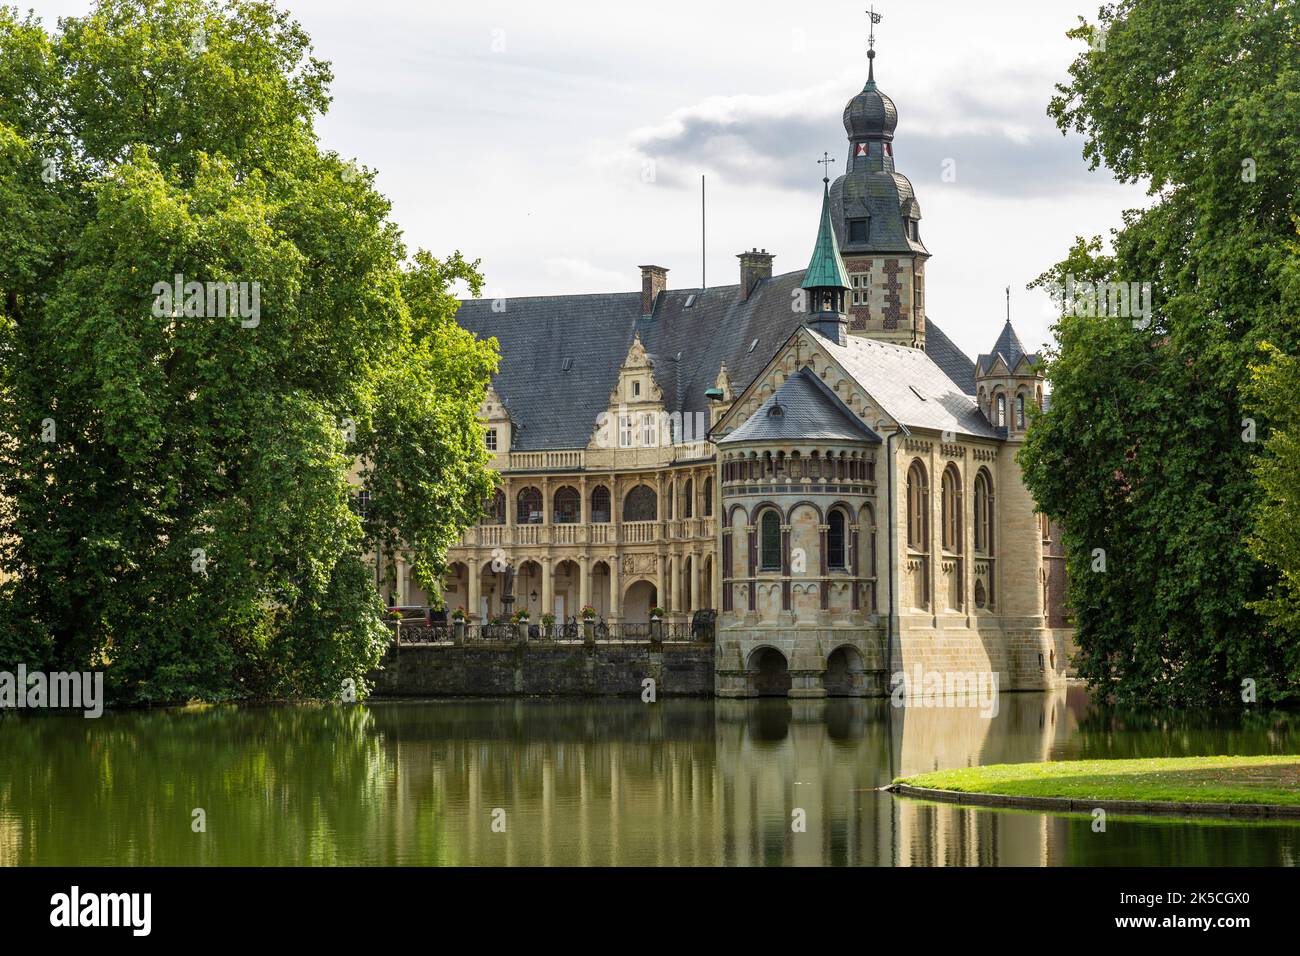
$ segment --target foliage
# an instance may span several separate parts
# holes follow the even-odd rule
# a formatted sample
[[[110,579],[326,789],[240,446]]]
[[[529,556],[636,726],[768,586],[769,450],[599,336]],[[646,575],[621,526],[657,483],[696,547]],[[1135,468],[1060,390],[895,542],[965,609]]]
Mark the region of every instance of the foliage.
[[[1272,536],[1260,535],[1253,553],[1247,546],[1262,490],[1251,464],[1260,447],[1244,439],[1246,418],[1258,417],[1262,435],[1269,415],[1246,391],[1261,342],[1294,356],[1300,343],[1300,289],[1294,281],[1300,173],[1300,26],[1294,4],[1127,0],[1101,9],[1104,44],[1092,26],[1082,25],[1070,35],[1091,44],[1070,66],[1071,78],[1048,108],[1062,130],[1080,131],[1093,166],[1104,163],[1120,180],[1150,184],[1150,207],[1126,212],[1107,255],[1099,238],[1080,240],[1036,285],[1063,284],[1067,278],[1152,283],[1153,314],[1147,326],[1122,317],[1065,314],[1056,327],[1057,345],[1046,363],[1051,407],[1036,417],[1021,455],[1026,481],[1041,508],[1064,526],[1071,599],[1078,626],[1079,670],[1094,686],[1127,703],[1188,705],[1239,698],[1244,680],[1254,680],[1260,701],[1297,695],[1295,662],[1300,635],[1293,616],[1260,617],[1258,601],[1277,591]]]
[[[313,124],[329,105],[330,67],[315,58],[302,27],[263,0],[101,0],[87,16],[63,19],[53,34],[9,8],[0,8],[0,307],[0,491],[4,505],[0,570],[11,577],[0,592],[0,663],[69,670],[103,666],[115,699],[142,702],[275,696],[335,696],[347,677],[361,688],[389,636],[365,556],[404,543],[420,580],[432,583],[446,547],[472,519],[491,486],[476,413],[497,356],[454,324],[453,283],[480,284],[474,263],[418,252],[410,261],[371,174],[319,148]],[[157,289],[177,276],[198,283],[257,283],[257,314],[218,314],[202,296],[160,308]],[[365,523],[352,506],[354,461],[357,481],[371,496]]]
[[[1265,444],[1265,453],[1255,460],[1255,473],[1263,493],[1257,507],[1255,529],[1250,545],[1253,555],[1276,569],[1277,579],[1256,606],[1280,633],[1300,634],[1300,401],[1300,358],[1289,356],[1270,346],[1261,348],[1265,360],[1253,367],[1249,392],[1271,425]],[[1293,682],[1300,683],[1300,651],[1291,645],[1290,674]]]

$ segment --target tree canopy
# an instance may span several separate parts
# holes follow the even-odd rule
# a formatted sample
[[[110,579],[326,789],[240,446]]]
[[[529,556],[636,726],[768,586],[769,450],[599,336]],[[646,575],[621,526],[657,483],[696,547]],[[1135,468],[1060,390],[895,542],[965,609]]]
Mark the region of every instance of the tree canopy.
[[[328,108],[331,73],[296,22],[263,0],[101,0],[87,16],[62,19],[52,32],[31,16],[0,7],[0,292],[0,572],[0,664],[57,669],[103,668],[117,699],[140,702],[298,695],[335,696],[349,677],[362,689],[387,640],[373,574],[363,558],[379,547],[409,549],[416,577],[429,585],[442,573],[446,548],[475,517],[493,487],[476,413],[497,360],[494,343],[481,343],[455,323],[455,283],[481,288],[476,262],[407,252],[371,172],[321,148],[313,124]],[[371,499],[365,522],[355,506],[353,476]]]
[[[1272,433],[1300,402],[1293,371],[1253,372],[1269,354],[1295,355],[1300,342],[1300,289],[1296,239],[1300,200],[1300,16],[1295,5],[1259,0],[1127,0],[1102,7],[1097,24],[1082,23],[1070,35],[1086,44],[1048,108],[1062,130],[1082,133],[1087,158],[1124,181],[1148,183],[1152,200],[1146,209],[1127,211],[1106,252],[1100,237],[1082,239],[1035,284],[1061,287],[1068,280],[1151,283],[1153,306],[1150,322],[1065,310],[1046,369],[1051,391],[1050,409],[1036,418],[1021,455],[1027,483],[1043,510],[1065,527],[1071,603],[1077,620],[1080,671],[1095,686],[1127,702],[1198,705],[1239,695],[1248,680],[1260,699],[1276,701],[1300,693],[1300,632],[1295,611],[1295,550],[1284,555],[1277,506],[1296,519],[1296,498],[1280,503],[1283,473],[1259,465]],[[1278,567],[1290,560],[1292,588],[1279,592]]]

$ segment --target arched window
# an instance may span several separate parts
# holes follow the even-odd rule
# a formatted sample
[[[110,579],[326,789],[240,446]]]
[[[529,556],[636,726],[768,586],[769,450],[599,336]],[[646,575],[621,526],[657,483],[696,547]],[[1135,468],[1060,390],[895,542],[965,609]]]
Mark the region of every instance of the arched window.
[[[675,482],[670,481],[668,485],[667,492],[665,497],[666,507],[666,520],[673,520],[675,517],[675,507],[676,491]]]
[[[535,487],[530,486],[523,489],[518,493],[516,522],[520,524],[538,523],[542,521],[543,502],[541,492]]]
[[[984,608],[987,603],[986,593],[982,582],[976,580],[974,588],[974,599],[976,607],[980,608]]]
[[[599,485],[593,489],[591,496],[591,522],[604,524],[611,522],[611,502],[609,489],[602,485]]]
[[[501,525],[506,523],[506,504],[504,492],[498,488],[492,497],[485,504],[485,513],[482,519],[482,524],[493,525]]]
[[[993,498],[991,480],[987,470],[981,469],[976,476],[974,486],[974,546],[977,552],[984,554],[992,554]]]
[[[907,542],[909,547],[919,551],[928,551],[929,532],[928,527],[928,515],[929,511],[928,490],[925,469],[918,459],[913,462],[908,472],[907,483],[907,501],[908,505]]]
[[[998,427],[1006,427],[1007,421],[1007,413],[1006,398],[1005,394],[997,393],[995,400],[996,407],[994,424]]]
[[[828,519],[827,546],[828,567],[832,569],[842,570],[847,567],[846,552],[846,542],[847,538],[845,516],[841,510],[831,510]]]
[[[684,487],[681,514],[683,518],[689,518],[693,517],[693,492],[694,488],[692,480],[688,478],[685,483]]]
[[[961,553],[963,544],[961,519],[962,511],[961,479],[954,464],[949,464],[942,477],[941,500],[942,525],[941,530],[943,549],[953,553]]]
[[[1025,419],[1025,397],[1023,393],[1016,395],[1016,428],[1022,430],[1025,428],[1026,417]]]
[[[713,516],[713,493],[714,483],[711,475],[705,478],[704,487],[703,516],[708,517]]]
[[[557,490],[554,497],[553,523],[575,523],[579,522],[581,504],[579,492],[570,486],[566,486]]]
[[[623,514],[623,521],[634,521],[657,520],[657,497],[653,489],[643,484],[637,486],[630,491],[625,499]]]
[[[768,509],[762,516],[760,526],[760,570],[769,571],[778,571],[782,569],[782,556],[780,518],[777,512]]]

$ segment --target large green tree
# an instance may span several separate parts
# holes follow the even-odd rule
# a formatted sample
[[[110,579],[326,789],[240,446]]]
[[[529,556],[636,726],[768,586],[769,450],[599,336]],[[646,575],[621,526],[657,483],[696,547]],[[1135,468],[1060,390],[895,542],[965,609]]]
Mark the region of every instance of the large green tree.
[[[308,37],[286,14],[261,0],[102,0],[88,16],[61,20],[55,32],[10,8],[0,8],[0,431],[0,571],[0,667],[105,668],[116,698],[143,702],[278,695],[333,696],[376,664],[386,639],[373,577],[362,556],[400,544],[410,548],[417,576],[429,584],[441,573],[446,546],[475,518],[492,485],[476,413],[497,355],[454,323],[456,283],[480,287],[475,264],[406,251],[371,174],[320,148],[313,123],[328,107],[329,66],[313,57]],[[230,307],[208,294],[168,301],[160,291],[178,277],[229,293]],[[353,506],[353,472],[372,496],[366,522]]]
[[[1300,14],[1296,5],[1262,0],[1127,0],[1101,8],[1098,20],[1070,32],[1086,44],[1048,110],[1062,130],[1082,133],[1087,157],[1123,181],[1147,183],[1152,199],[1145,209],[1127,211],[1107,253],[1099,239],[1077,241],[1067,257],[1038,280],[1043,285],[1082,280],[1151,283],[1153,307],[1149,320],[1068,311],[1056,326],[1057,346],[1048,361],[1051,407],[1034,422],[1021,457],[1027,480],[1042,509],[1065,526],[1070,592],[1077,622],[1081,673],[1097,687],[1128,702],[1194,704],[1226,700],[1251,679],[1261,699],[1276,701],[1300,691],[1300,634],[1294,616],[1258,614],[1260,599],[1275,592],[1276,570],[1268,561],[1269,536],[1252,552],[1249,543],[1263,493],[1252,464],[1270,427],[1270,410],[1248,388],[1262,342],[1291,355],[1300,343],[1300,289],[1293,280],[1300,177]],[[1274,396],[1294,408],[1300,394]]]

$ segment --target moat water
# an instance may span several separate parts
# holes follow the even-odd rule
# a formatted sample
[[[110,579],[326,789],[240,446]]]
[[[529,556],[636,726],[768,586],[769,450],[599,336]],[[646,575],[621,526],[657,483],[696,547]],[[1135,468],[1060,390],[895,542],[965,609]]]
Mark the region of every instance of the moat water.
[[[1300,825],[1110,817],[1105,832],[1094,832],[1091,818],[934,805],[909,801],[876,790],[896,776],[944,767],[1051,759],[1300,752],[1300,714],[1266,714],[1229,718],[1197,713],[1140,716],[1096,709],[1078,689],[1048,694],[1003,694],[997,716],[984,717],[977,708],[893,707],[883,700],[794,701],[486,700],[215,708],[110,713],[93,720],[63,715],[0,715],[0,864],[9,865],[1040,865],[1296,865],[1300,858]],[[804,833],[791,827],[798,809],[806,823]]]

